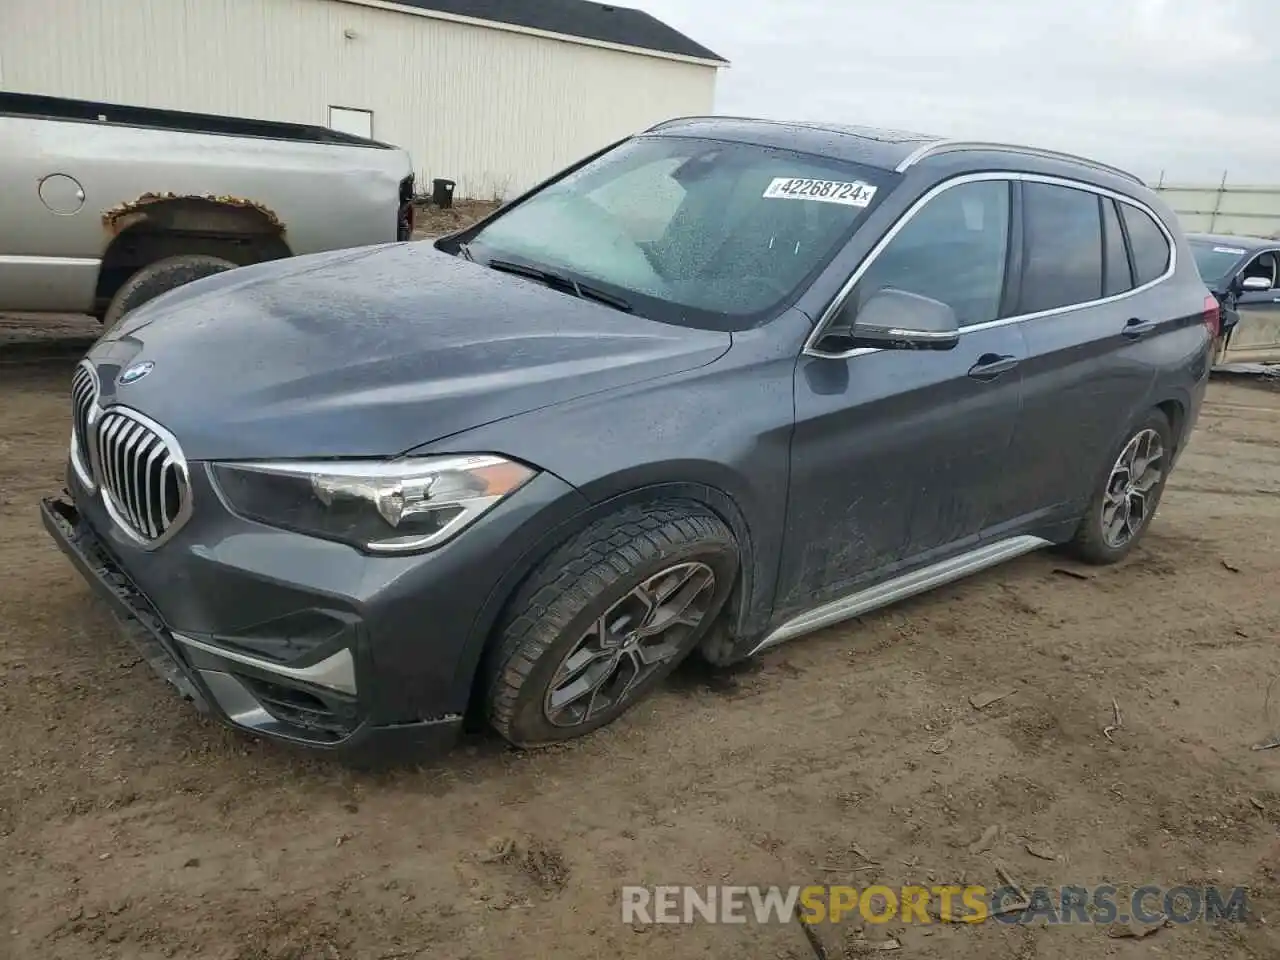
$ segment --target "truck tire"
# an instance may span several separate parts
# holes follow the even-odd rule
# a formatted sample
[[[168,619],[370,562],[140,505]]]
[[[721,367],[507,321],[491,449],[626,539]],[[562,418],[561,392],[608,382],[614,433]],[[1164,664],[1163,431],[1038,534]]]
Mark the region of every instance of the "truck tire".
[[[112,299],[103,317],[104,336],[108,335],[127,313],[162,294],[190,282],[235,268],[237,264],[219,257],[201,254],[175,256],[156,261],[138,270],[120,287]]]
[[[1099,483],[1088,510],[1066,550],[1077,559],[1095,565],[1114,564],[1125,557],[1146,531],[1157,508],[1169,473],[1174,448],[1169,420],[1160,410],[1152,410],[1141,422],[1132,428],[1109,460],[1107,469]]]
[[[495,731],[517,747],[541,746],[581,736],[608,724],[648,695],[699,642],[720,612],[736,578],[739,560],[735,538],[722,520],[699,503],[674,501],[625,508],[596,522],[548,556],[517,593],[499,627],[495,649],[487,664],[485,711]]]

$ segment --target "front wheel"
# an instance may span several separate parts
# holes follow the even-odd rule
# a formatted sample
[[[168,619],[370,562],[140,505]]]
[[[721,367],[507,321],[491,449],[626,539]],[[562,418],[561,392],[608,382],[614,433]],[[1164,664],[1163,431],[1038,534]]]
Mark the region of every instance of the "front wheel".
[[[1170,469],[1173,450],[1172,433],[1168,419],[1161,411],[1153,410],[1126,438],[1112,462],[1068,548],[1077,558],[1092,564],[1108,564],[1117,562],[1127,555],[1147,529],[1158,505]]]
[[[698,643],[719,613],[737,575],[737,543],[723,521],[698,503],[675,502],[631,507],[596,522],[548,557],[518,592],[503,622],[490,664],[486,704],[489,722],[504,738],[518,746],[543,745],[583,735],[608,724],[648,695]]]

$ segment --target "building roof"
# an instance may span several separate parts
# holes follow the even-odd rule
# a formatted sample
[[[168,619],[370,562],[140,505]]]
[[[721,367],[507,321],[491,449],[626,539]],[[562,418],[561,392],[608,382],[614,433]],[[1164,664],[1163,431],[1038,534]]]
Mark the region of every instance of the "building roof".
[[[580,0],[388,0],[393,4],[423,11],[485,21],[697,59],[727,63],[723,57],[647,13],[631,8]]]

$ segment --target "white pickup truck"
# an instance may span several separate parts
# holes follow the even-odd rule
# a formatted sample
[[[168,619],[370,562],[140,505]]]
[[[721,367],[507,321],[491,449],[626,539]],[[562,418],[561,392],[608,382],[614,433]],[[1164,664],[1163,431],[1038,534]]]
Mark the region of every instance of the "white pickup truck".
[[[320,127],[217,116],[0,92],[0,313],[91,313],[109,325],[149,299],[192,280],[243,265],[306,253],[408,239],[412,229],[413,172],[409,155],[401,149]]]

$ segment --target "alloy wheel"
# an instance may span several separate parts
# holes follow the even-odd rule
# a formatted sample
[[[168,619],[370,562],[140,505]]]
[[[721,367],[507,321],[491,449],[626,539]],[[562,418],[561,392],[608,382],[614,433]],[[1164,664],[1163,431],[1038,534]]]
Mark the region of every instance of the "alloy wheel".
[[[1103,538],[1108,546],[1115,549],[1125,546],[1142,530],[1154,507],[1154,494],[1164,474],[1164,447],[1159,435],[1154,429],[1144,429],[1135,435],[1120,454],[1108,478],[1101,515]]]
[[[650,576],[609,607],[576,642],[557,668],[544,699],[544,714],[551,725],[569,727],[584,724],[625,703],[646,679],[682,652],[689,635],[701,624],[715,595],[715,572],[702,562],[683,562]]]

